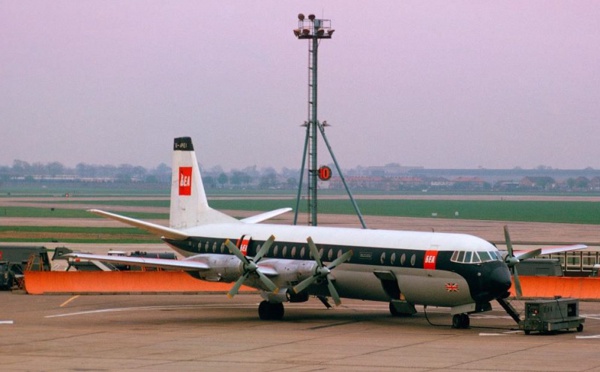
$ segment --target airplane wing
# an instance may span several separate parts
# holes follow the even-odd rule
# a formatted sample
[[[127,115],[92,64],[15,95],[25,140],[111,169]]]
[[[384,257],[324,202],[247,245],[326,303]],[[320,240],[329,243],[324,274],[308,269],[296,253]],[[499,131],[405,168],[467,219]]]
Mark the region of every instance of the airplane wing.
[[[66,254],[60,257],[75,258],[115,263],[128,265],[132,265],[168,269],[177,269],[185,271],[193,271],[206,270],[210,268],[205,262],[199,261],[194,259],[195,256],[181,260],[152,258],[137,257],[89,254],[73,252]]]
[[[111,219],[136,227],[149,232],[153,234],[158,236],[163,237],[174,240],[183,240],[188,239],[189,235],[177,230],[156,224],[136,219],[131,218],[124,216],[96,209],[91,209],[87,211],[110,219]]]
[[[541,248],[541,255],[560,253],[570,251],[583,249],[587,248],[587,245],[580,244],[577,244],[573,245],[555,247],[551,247]],[[528,251],[515,251],[514,255],[517,258],[522,255],[526,253],[528,253]]]
[[[97,261],[114,263],[128,265],[142,266],[165,269],[170,269],[188,271],[198,271],[210,269],[210,266],[205,262],[198,259],[201,256],[194,256],[186,258],[182,260],[135,257],[126,256],[104,255],[89,254],[85,253],[72,252],[61,256],[61,258],[74,258]],[[280,274],[268,261],[257,265],[261,272],[269,277],[274,277]]]
[[[281,208],[276,210],[275,210],[250,217],[242,219],[241,221],[245,223],[253,224],[261,222],[272,218],[292,210],[292,208]]]

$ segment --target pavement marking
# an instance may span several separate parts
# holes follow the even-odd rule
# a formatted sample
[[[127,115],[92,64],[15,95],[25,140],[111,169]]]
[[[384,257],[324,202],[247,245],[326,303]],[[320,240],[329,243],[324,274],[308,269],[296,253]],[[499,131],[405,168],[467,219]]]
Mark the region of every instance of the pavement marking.
[[[14,324],[14,321],[10,320],[0,320],[0,324],[6,324],[10,325]]]
[[[479,333],[479,336],[507,336],[507,335],[523,333],[524,332],[520,330],[517,330],[513,331],[509,331],[498,333]]]
[[[205,308],[216,309],[214,308],[231,309],[255,309],[258,304],[195,304],[193,305],[161,305],[138,307],[111,308],[76,312],[48,315],[44,316],[44,318],[53,318],[75,316],[103,313],[111,313],[133,311],[146,311],[169,310]],[[347,308],[357,311],[361,311],[388,310],[381,307],[375,308],[368,306],[358,306]],[[291,309],[317,310],[328,310],[323,306],[318,305],[310,306],[303,305],[305,306],[289,307]],[[64,303],[65,304],[74,299],[74,297]]]
[[[139,311],[171,310],[182,309],[205,308],[252,308],[255,306],[249,305],[227,305],[229,306],[221,305],[168,305],[162,306],[158,305],[156,306],[134,307],[112,308],[66,313],[50,315],[47,315],[43,318],[53,318],[74,316],[116,312]]]
[[[72,297],[66,301],[61,304],[60,307],[64,307],[65,306],[76,299],[80,297],[80,295],[76,295]]]
[[[589,336],[576,336],[576,339],[600,339],[600,335],[591,335]]]

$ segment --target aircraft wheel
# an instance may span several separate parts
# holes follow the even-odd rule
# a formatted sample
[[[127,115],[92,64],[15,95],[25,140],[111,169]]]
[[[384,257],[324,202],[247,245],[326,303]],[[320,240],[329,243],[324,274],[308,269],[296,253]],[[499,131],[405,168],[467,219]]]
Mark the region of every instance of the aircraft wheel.
[[[470,324],[470,319],[467,313],[462,313],[460,314],[456,314],[453,316],[452,323],[452,327],[458,329],[465,329],[469,328]]]
[[[282,320],[284,313],[284,308],[283,303],[271,303],[267,301],[262,301],[259,305],[258,311],[260,320]]]
[[[276,320],[280,320],[283,318],[284,314],[284,307],[283,303],[273,303],[271,307],[271,312],[272,318],[270,319]]]
[[[458,329],[459,327],[460,329],[460,314],[455,314],[452,319],[452,328]]]
[[[401,312],[396,309],[392,302],[390,302],[389,305],[389,310],[392,316],[395,317],[408,317],[413,315],[410,313]]]
[[[579,324],[577,327],[577,332],[582,332],[584,328],[583,324]]]
[[[392,302],[390,302],[389,305],[389,310],[392,316],[395,317],[399,317],[401,314],[397,311],[395,307],[394,307]]]
[[[462,314],[461,315],[461,322],[462,328],[466,329],[470,327],[470,318],[468,314],[464,313]]]

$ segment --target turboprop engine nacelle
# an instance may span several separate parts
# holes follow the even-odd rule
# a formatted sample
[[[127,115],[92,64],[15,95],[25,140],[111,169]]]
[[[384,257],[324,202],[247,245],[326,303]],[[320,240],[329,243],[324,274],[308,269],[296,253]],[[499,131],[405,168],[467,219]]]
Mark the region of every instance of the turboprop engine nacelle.
[[[261,266],[268,266],[274,269],[278,274],[275,281],[280,287],[285,287],[303,280],[313,275],[316,269],[316,263],[311,261],[302,261],[282,259],[263,259],[261,262]]]
[[[196,271],[187,273],[195,278],[209,281],[232,282],[237,280],[243,273],[243,263],[236,257],[231,255],[211,254],[204,254],[187,258],[190,260],[206,263],[210,268],[206,270]]]

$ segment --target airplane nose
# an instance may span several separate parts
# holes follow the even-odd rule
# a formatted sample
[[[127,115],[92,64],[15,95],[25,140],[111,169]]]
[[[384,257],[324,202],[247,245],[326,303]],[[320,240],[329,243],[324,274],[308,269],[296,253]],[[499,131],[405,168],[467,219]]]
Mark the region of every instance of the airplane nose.
[[[492,291],[498,295],[504,294],[508,291],[512,284],[510,270],[505,266],[499,266],[492,271],[489,279],[490,289]]]

